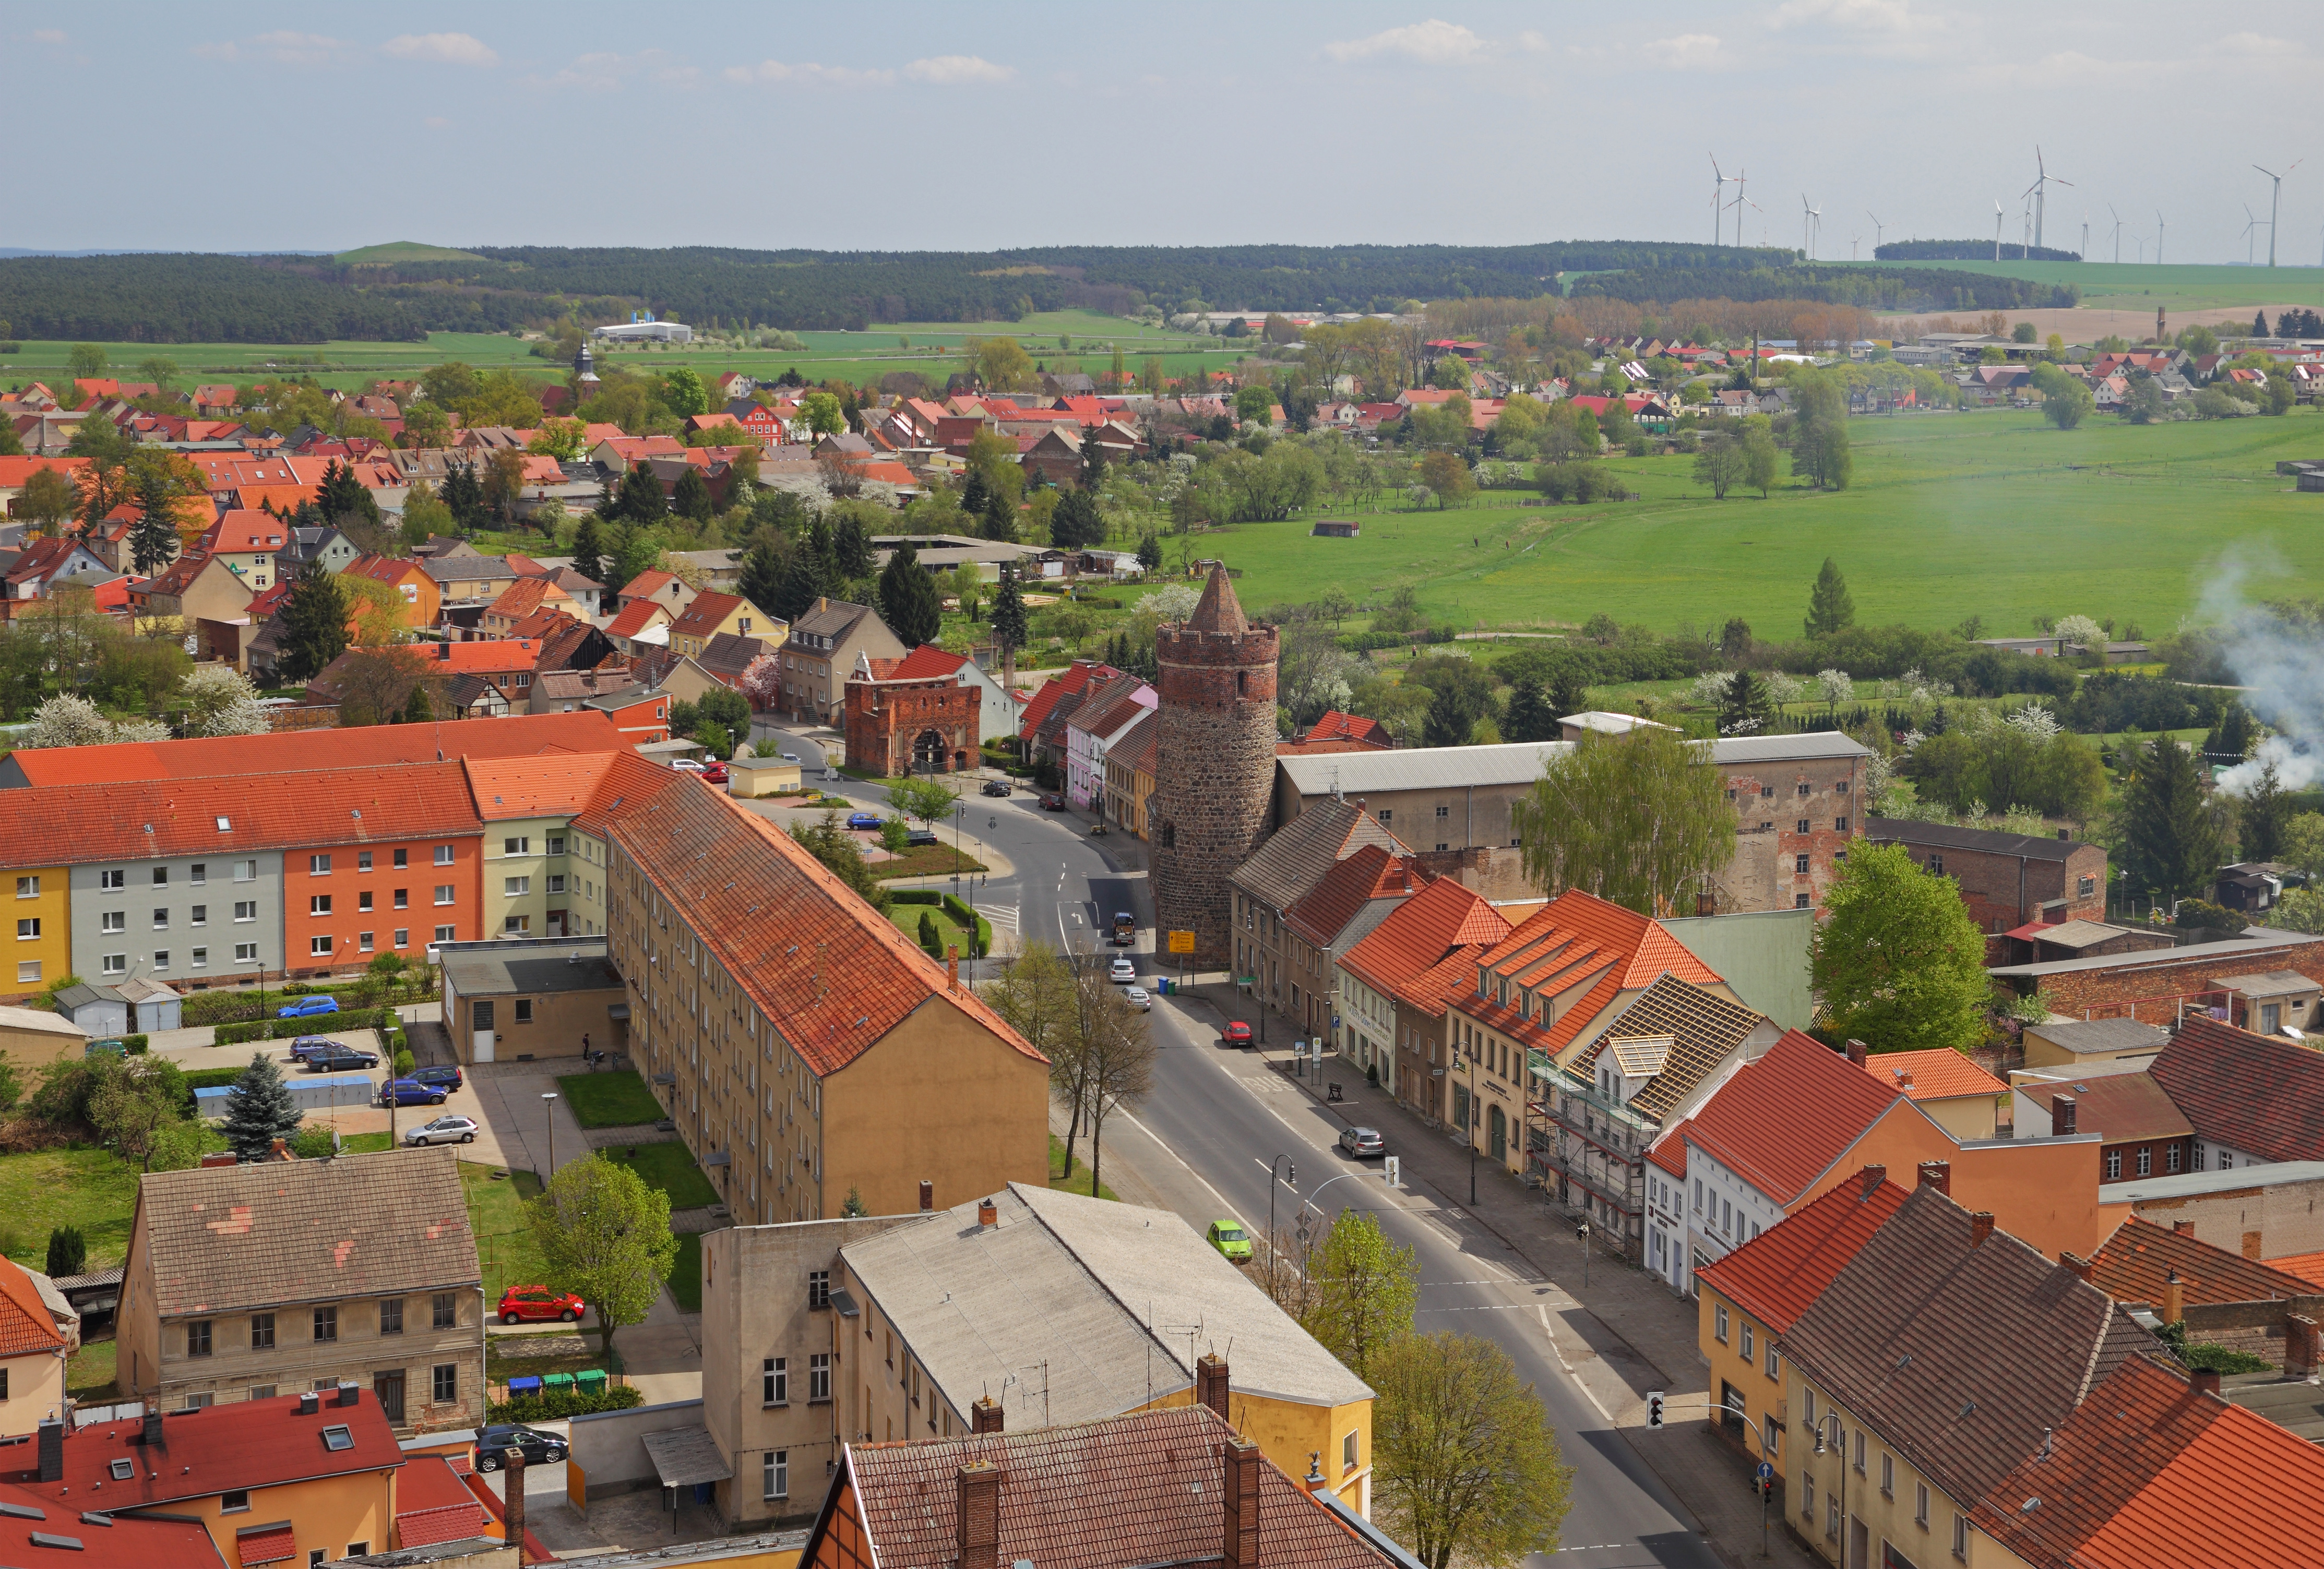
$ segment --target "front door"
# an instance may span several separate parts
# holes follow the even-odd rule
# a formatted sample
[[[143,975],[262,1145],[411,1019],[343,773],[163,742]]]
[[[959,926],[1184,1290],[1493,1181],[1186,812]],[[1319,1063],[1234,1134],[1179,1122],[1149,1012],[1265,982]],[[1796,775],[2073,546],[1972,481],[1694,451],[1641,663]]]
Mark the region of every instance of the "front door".
[[[1489,1108],[1489,1151],[1491,1156],[1496,1161],[1505,1161],[1507,1151],[1507,1120],[1503,1109],[1497,1105]]]
[[[383,1413],[392,1425],[402,1426],[406,1421],[404,1401],[406,1375],[403,1369],[375,1372],[374,1377],[374,1390]]]
[[[1868,1528],[1861,1519],[1851,1516],[1849,1521],[1849,1569],[1868,1569]]]

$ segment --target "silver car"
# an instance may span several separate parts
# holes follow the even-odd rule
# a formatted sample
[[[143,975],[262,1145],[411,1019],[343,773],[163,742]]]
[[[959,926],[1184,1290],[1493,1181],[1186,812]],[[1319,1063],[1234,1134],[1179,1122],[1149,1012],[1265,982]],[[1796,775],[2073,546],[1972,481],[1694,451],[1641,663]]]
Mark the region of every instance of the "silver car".
[[[408,1130],[402,1138],[406,1146],[421,1146],[443,1142],[472,1142],[479,1127],[475,1120],[463,1115],[448,1114]]]
[[[1110,969],[1110,979],[1113,984],[1128,986],[1137,979],[1134,962],[1126,957],[1118,957],[1112,960]]]
[[[1139,1011],[1151,1011],[1152,1000],[1150,994],[1144,987],[1132,986],[1122,994],[1129,1005]]]

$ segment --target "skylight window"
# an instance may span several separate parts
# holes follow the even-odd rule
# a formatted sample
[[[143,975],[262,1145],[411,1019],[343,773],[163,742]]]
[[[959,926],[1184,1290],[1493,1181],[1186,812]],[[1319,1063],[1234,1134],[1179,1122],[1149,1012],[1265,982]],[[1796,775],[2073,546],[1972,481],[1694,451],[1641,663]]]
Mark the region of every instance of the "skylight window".
[[[221,815],[216,818],[217,830],[221,832],[226,832],[231,831],[231,821],[230,817]]]
[[[133,1460],[123,1458],[112,1461],[108,1469],[113,1479],[118,1481],[134,1479],[135,1467]]]
[[[345,1425],[334,1425],[323,1428],[321,1436],[327,1450],[337,1452],[349,1450],[355,1446],[350,1428]]]

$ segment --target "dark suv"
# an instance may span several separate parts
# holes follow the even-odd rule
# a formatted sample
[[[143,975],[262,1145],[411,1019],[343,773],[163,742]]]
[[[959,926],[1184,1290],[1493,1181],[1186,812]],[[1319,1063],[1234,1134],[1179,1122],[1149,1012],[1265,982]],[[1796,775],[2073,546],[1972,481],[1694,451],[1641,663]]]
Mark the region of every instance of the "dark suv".
[[[481,1472],[499,1471],[505,1465],[505,1451],[511,1447],[521,1447],[527,1466],[565,1461],[568,1450],[566,1441],[558,1436],[516,1425],[494,1425],[480,1430],[475,1440],[475,1468]]]
[[[448,1066],[433,1066],[418,1069],[408,1077],[419,1083],[447,1090],[457,1090],[462,1087],[464,1081],[462,1070],[457,1065]]]
[[[304,1060],[303,1066],[307,1072],[327,1073],[372,1069],[378,1065],[380,1059],[376,1053],[336,1045],[328,1050],[318,1049],[309,1052]]]

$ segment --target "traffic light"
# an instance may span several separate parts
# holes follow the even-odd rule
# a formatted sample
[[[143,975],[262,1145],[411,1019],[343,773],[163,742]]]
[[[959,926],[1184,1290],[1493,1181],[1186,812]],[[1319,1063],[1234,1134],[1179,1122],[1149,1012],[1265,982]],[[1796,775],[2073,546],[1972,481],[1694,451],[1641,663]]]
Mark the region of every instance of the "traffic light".
[[[1665,1425],[1665,1391],[1649,1391],[1646,1398],[1646,1425],[1649,1429],[1661,1429]]]

